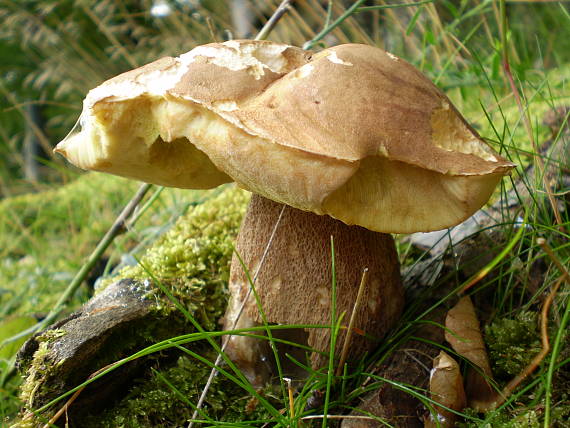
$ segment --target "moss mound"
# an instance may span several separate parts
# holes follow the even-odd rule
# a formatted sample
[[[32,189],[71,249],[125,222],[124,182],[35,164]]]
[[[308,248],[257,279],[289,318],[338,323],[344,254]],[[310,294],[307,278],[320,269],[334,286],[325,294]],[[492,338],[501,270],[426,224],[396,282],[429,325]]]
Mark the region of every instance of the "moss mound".
[[[152,302],[153,319],[163,327],[145,328],[129,337],[138,339],[134,346],[130,338],[116,338],[113,353],[106,347],[105,355],[113,360],[101,357],[99,367],[127,356],[132,352],[177,334],[194,332],[194,327],[181,315],[176,306],[182,306],[198,321],[205,330],[216,330],[218,320],[225,310],[227,299],[227,283],[234,241],[250,195],[232,185],[219,192],[205,194],[204,200],[193,207],[166,233],[149,248],[141,259],[139,265],[122,269],[119,274],[104,281],[100,290],[109,284],[127,278],[146,284],[149,289],[145,299]],[[203,387],[209,368],[182,356],[172,365],[174,352],[170,351],[162,354],[153,354],[151,368],[129,387],[133,388],[116,406],[110,401],[102,416],[101,412],[89,416],[91,426],[168,426],[189,417],[188,413],[193,411],[192,407],[179,402],[177,390],[182,389],[186,398],[194,397],[188,391],[198,391]],[[214,409],[214,418],[221,417],[222,413],[231,419],[237,418],[237,413],[243,414],[245,391],[219,376],[220,390],[214,385],[209,409]],[[44,392],[49,386],[45,382],[47,375],[58,367],[50,367],[49,348],[58,338],[46,338],[35,353],[32,360],[27,362],[26,402],[33,402],[30,391],[38,390],[33,385],[39,385]],[[164,295],[161,287],[166,288],[176,301],[176,305]],[[176,386],[173,390],[165,389],[164,379]],[[203,344],[194,343],[191,348],[203,351]],[[86,370],[85,377],[91,373],[93,367]],[[158,337],[151,332],[161,332]],[[40,363],[42,370],[36,369]]]
[[[107,428],[122,427],[127,428],[150,427],[174,427],[185,426],[192,417],[194,410],[192,405],[196,403],[210,373],[209,367],[189,357],[181,356],[172,366],[158,370],[153,369],[147,378],[139,380],[124,398],[114,406],[105,410],[102,414],[88,417],[83,422],[85,428]],[[227,423],[239,422],[247,426],[247,421],[253,422],[269,421],[271,417],[269,413],[236,384],[222,375],[218,375],[214,379],[203,406],[203,411],[199,419],[214,422],[223,421]],[[201,354],[210,361],[215,360],[215,353],[202,351]]]

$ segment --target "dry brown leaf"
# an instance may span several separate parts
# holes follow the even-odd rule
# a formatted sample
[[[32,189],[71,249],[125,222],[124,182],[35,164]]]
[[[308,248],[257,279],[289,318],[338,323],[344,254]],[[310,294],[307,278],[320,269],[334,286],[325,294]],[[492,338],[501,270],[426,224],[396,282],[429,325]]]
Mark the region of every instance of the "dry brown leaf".
[[[463,381],[458,363],[442,350],[439,355],[434,359],[433,367],[430,377],[430,394],[432,399],[444,406],[451,409],[459,411],[465,407],[466,403],[466,398],[463,386]],[[444,408],[439,406],[435,406],[437,414],[430,414],[428,418],[424,421],[424,428],[445,428],[455,426],[457,415]]]
[[[471,366],[468,370],[465,381],[465,388],[469,406],[480,411],[487,409],[496,399],[497,395],[489,383],[492,379],[492,374],[475,309],[469,296],[465,296],[448,312],[445,324],[446,328],[445,337],[455,351],[475,365],[478,370]]]

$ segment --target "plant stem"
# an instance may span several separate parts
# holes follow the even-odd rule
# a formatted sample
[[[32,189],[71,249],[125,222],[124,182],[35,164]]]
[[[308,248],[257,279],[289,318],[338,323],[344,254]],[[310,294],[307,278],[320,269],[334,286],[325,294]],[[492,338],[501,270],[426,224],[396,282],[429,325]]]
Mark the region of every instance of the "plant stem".
[[[368,273],[368,269],[369,268],[365,267],[362,275],[355,303],[354,304],[344,341],[342,350],[339,362],[336,373],[337,376],[341,376],[343,372],[344,366],[348,353],[353,331],[354,323],[362,301],[363,292],[366,287]]]
[[[544,428],[548,428],[552,425],[550,423],[551,409],[551,404],[552,384],[554,373],[556,366],[556,361],[559,355],[563,341],[563,337],[566,332],[566,327],[570,318],[570,300],[566,297],[566,304],[561,306],[566,308],[558,329],[556,337],[552,348],[550,360],[546,376],[545,389],[545,398],[544,421]]]
[[[303,49],[308,50],[313,48],[315,44],[321,40],[344,21],[352,15],[358,13],[368,11],[415,6],[420,6],[424,4],[433,3],[435,0],[425,0],[417,2],[399,4],[359,7],[365,0],[356,0],[344,13],[331,24],[329,24],[330,16],[328,13],[324,28],[311,40],[304,44]]]
[[[356,11],[356,13],[367,11],[380,10],[384,9],[399,8],[404,7],[417,6],[432,3],[436,0],[425,0],[421,1],[408,3],[383,5],[359,7]]]
[[[337,305],[336,272],[335,255],[334,238],[331,234],[330,240],[331,250],[331,272],[332,276],[331,285],[331,333],[329,351],[329,362],[328,366],[326,387],[325,394],[325,398],[323,406],[323,413],[322,428],[327,428],[327,419],[330,402],[331,389],[333,381],[334,367],[334,357],[336,349],[336,338],[338,333],[337,314],[336,315]]]

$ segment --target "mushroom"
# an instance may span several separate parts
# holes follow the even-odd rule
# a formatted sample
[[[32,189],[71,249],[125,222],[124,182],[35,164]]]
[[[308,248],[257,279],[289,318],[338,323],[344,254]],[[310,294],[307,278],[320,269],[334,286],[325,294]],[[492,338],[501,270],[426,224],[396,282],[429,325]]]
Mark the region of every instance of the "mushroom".
[[[74,131],[54,149],[82,168],[108,172],[157,184],[185,188],[210,188],[232,181],[254,193],[237,240],[237,250],[252,275],[260,266],[265,248],[269,248],[255,284],[268,323],[330,325],[331,307],[331,234],[334,238],[338,314],[351,315],[363,268],[370,270],[362,301],[356,313],[355,330],[365,334],[352,335],[349,359],[373,349],[379,339],[397,322],[403,306],[403,293],[394,241],[390,234],[439,230],[462,222],[487,201],[500,179],[514,166],[493,151],[463,119],[446,96],[414,67],[398,57],[375,47],[356,44],[341,45],[315,53],[275,42],[241,40],[200,46],[176,58],[167,57],[120,75],[91,90],[85,99],[78,132]],[[225,318],[226,328],[258,325],[263,321],[242,267],[234,255],[230,278],[230,301]],[[260,385],[272,375],[266,341],[233,335],[226,350],[254,384]],[[322,367],[326,359],[322,354],[329,348],[330,328],[309,328],[279,333],[280,337],[307,344],[316,351],[310,357],[313,368]],[[275,224],[279,223],[270,246],[266,247]],[[289,352],[304,362],[304,353]],[[294,363],[284,370],[296,372]],[[341,330],[338,341],[342,341],[346,330]]]

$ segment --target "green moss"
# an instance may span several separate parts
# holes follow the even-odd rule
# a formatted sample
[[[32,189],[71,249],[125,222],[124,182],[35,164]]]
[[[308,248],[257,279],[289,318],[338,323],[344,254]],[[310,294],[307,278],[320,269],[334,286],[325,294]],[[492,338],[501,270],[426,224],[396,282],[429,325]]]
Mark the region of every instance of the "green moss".
[[[465,423],[459,423],[457,427],[466,428],[538,428],[542,426],[539,421],[539,418],[535,410],[527,410],[523,412],[515,415],[505,412],[495,412],[491,413],[484,423],[475,422]]]
[[[540,333],[538,329],[538,315],[534,312],[522,311],[514,319],[508,318],[501,318],[496,320],[485,329],[485,339],[488,349],[491,362],[493,368],[493,372],[498,379],[508,380],[521,372],[541,349]]]
[[[35,407],[36,397],[41,396],[49,395],[50,386],[44,380],[49,377],[53,377],[58,365],[53,363],[50,351],[50,343],[65,335],[65,331],[54,329],[45,332],[35,338],[36,342],[38,343],[38,347],[33,356],[26,371],[26,376],[24,381],[20,388],[20,399],[24,402],[26,407],[30,409]]]
[[[85,174],[70,184],[51,188],[42,192],[22,195],[0,200],[0,317],[16,312],[21,315],[48,312],[59,298],[59,292],[65,288],[85,258],[110,226],[120,210],[137,188],[137,183],[125,179],[98,174]]]
[[[103,231],[109,226],[105,224],[106,217],[101,215],[102,211],[111,210],[119,208],[125,203],[125,198],[137,188],[137,183],[126,179],[102,174],[85,174],[69,184],[52,188],[39,193],[32,193],[5,199],[0,202],[0,247],[4,256],[26,256],[38,249],[34,236],[40,236],[44,239],[54,240],[61,243],[65,246],[65,241],[69,239],[70,234],[77,233],[87,224],[97,231]]]
[[[104,289],[105,285],[123,278],[130,278],[152,284],[154,280],[160,281],[206,330],[216,330],[217,321],[225,310],[227,299],[227,284],[233,246],[249,197],[248,193],[233,186],[229,186],[220,193],[207,194],[205,201],[193,207],[145,253],[139,266],[125,268],[116,276],[105,280],[100,290]],[[180,334],[192,332],[194,328],[163,294],[159,287],[153,286],[147,296],[153,303],[151,314],[143,320],[114,333],[93,359],[80,366],[78,375],[75,371],[64,376],[57,373],[60,362],[50,360],[50,343],[62,334],[57,331],[48,331],[38,338],[39,346],[28,366],[21,394],[27,408],[35,408],[54,398],[68,388],[81,382],[86,375],[105,365],[131,354],[148,345]],[[131,405],[128,399],[123,403],[128,408],[137,407],[141,414],[153,414],[155,420],[170,420],[170,412],[180,411],[180,405],[172,405],[172,399],[163,405],[157,405],[161,392],[157,390],[148,397],[135,399]],[[186,384],[182,388],[200,389],[205,381],[204,376],[188,374],[189,363],[180,363],[172,376],[184,377]],[[218,397],[223,402],[227,388],[223,387],[221,391],[214,391],[212,397]],[[219,405],[219,411],[227,411],[228,405]],[[106,417],[114,419],[113,412]],[[180,375],[184,371],[189,377]],[[234,396],[229,402],[236,401]]]
[[[210,367],[182,355],[172,367],[152,371],[148,376],[141,379],[118,404],[107,409],[100,415],[89,415],[83,422],[85,427],[122,427],[126,428],[145,427],[172,427],[185,426],[188,420],[192,417],[193,409],[189,403],[196,403],[210,372]],[[245,391],[222,375],[218,375],[214,379],[203,408],[208,417],[216,421],[234,422],[248,420],[270,420],[270,414],[261,406],[252,406],[251,398]],[[216,358],[212,352],[203,355],[212,361]]]
[[[22,195],[0,200],[0,318],[11,313],[28,314],[48,312],[59,298],[59,293],[64,290],[80,267],[140,185],[135,181],[100,173],[89,173],[68,184],[51,187],[41,192]],[[114,254],[111,246],[104,257],[117,258],[132,247],[140,237],[151,238],[162,230],[156,226],[165,224],[197,199],[208,192],[177,189],[165,189],[137,223],[134,232],[120,236],[115,241],[118,254]],[[88,298],[87,288],[81,288],[71,302],[70,307],[76,307]]]
[[[485,329],[485,339],[488,350],[493,372],[496,378],[505,383],[521,373],[524,369],[541,350],[541,340],[539,328],[539,314],[531,311],[521,311],[512,318],[500,318],[496,320]],[[486,423],[482,424],[467,423],[459,426],[467,428],[532,428],[542,426],[542,411],[545,405],[543,391],[534,389],[516,398],[516,407],[506,407],[498,411],[489,412],[485,415]],[[551,418],[554,427],[565,427],[570,425],[562,421],[567,421],[570,416],[570,405],[568,405],[568,372],[562,368],[556,372],[553,381]],[[562,353],[559,357],[560,361],[566,358],[568,348],[565,340]],[[554,337],[552,331],[549,337]]]
[[[195,312],[205,329],[214,329],[218,318],[224,313],[227,300],[227,284],[234,242],[249,199],[248,193],[231,185],[220,194],[193,208],[184,216],[145,253],[141,260],[141,265],[125,268],[115,277],[107,279],[102,287],[118,279],[131,278],[147,282],[153,277],[170,290],[174,297],[191,312]],[[157,300],[157,308],[166,311],[173,310],[173,305],[161,298]],[[153,292],[157,297],[163,295],[159,288],[155,287]]]

